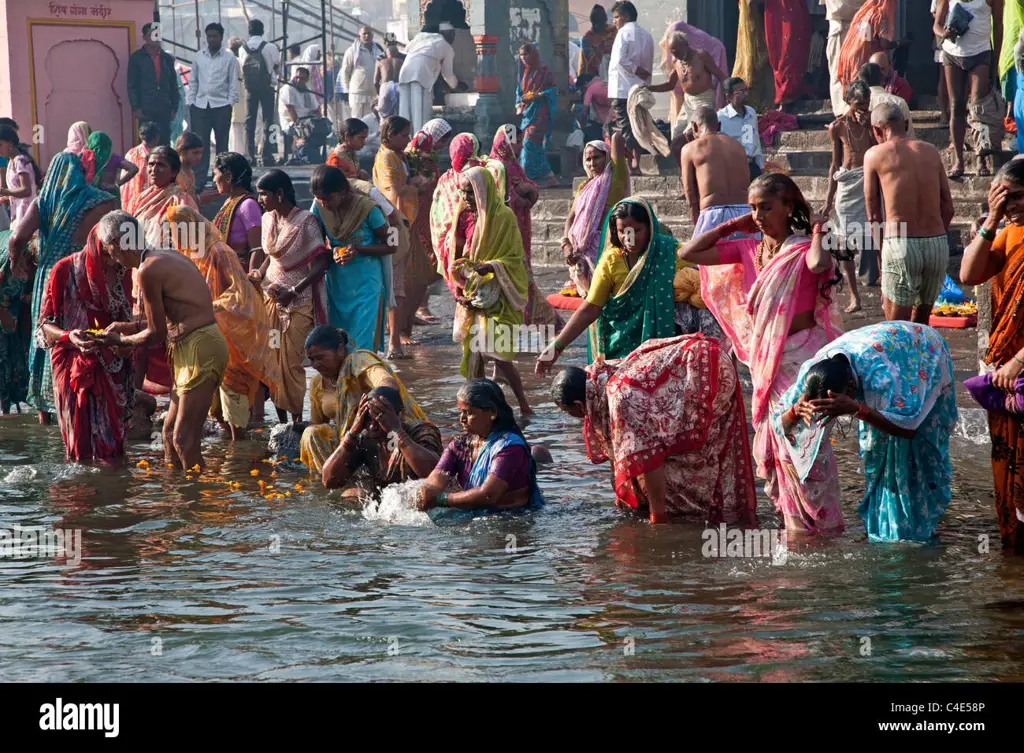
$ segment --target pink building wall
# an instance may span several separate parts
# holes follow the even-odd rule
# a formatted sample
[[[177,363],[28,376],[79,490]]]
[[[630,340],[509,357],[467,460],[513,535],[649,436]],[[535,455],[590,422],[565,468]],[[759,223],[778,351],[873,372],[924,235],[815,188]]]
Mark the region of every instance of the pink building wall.
[[[13,117],[19,125],[23,142],[35,142],[36,156],[43,168],[65,145],[69,125],[83,119],[95,130],[103,130],[112,138],[114,151],[122,154],[133,145],[135,127],[127,94],[126,74],[129,55],[141,45],[141,25],[153,20],[153,0],[0,0],[0,115]]]

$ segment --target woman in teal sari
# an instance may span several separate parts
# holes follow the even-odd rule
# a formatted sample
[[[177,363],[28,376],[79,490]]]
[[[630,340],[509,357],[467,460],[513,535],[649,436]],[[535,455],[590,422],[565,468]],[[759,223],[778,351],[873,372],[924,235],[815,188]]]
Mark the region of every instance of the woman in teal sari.
[[[887,321],[849,332],[827,344],[802,366],[796,381],[774,408],[771,423],[776,436],[788,445],[790,457],[802,480],[820,455],[832,452],[829,434],[838,416],[856,416],[866,488],[859,512],[871,541],[929,541],[951,498],[950,434],[958,419],[953,378],[953,363],[946,342],[937,331],[925,325],[902,321]]]
[[[643,198],[631,197],[617,203],[609,214],[602,232],[602,248],[586,298],[556,338],[537,359],[536,374],[546,374],[563,351],[579,335],[590,327],[589,350],[591,363],[598,356],[606,360],[623,358],[649,339],[672,337],[676,332],[673,282],[677,268],[686,268],[687,264],[677,259],[678,240],[669,235],[664,234],[650,204]]]
[[[528,178],[536,183],[544,179],[548,186],[557,186],[558,182],[547,160],[547,148],[553,128],[554,115],[557,107],[558,89],[553,75],[549,68],[541,63],[539,51],[531,44],[524,44],[519,51],[520,66],[519,79],[516,91],[516,112],[522,116],[521,127],[525,134],[520,160]]]
[[[328,320],[330,324],[349,333],[354,348],[376,352],[383,347],[383,324],[389,293],[382,259],[394,253],[398,247],[397,243],[389,243],[389,225],[383,213],[374,200],[353,189],[342,172],[334,167],[322,165],[315,170],[311,178],[311,191],[315,199],[312,212],[321,222],[331,248],[333,261],[325,276],[328,304]]]
[[[39,256],[33,287],[31,317],[34,326],[38,326],[46,284],[50,271],[57,262],[83,248],[90,230],[104,214],[116,208],[116,198],[89,185],[86,181],[80,158],[71,152],[63,151],[56,155],[51,162],[36,200],[10,238],[9,249],[15,264],[19,263],[20,257],[33,233],[38,230],[40,234]],[[42,423],[49,423],[54,404],[49,350],[39,347],[33,340],[29,351],[30,393]]]
[[[17,270],[12,262],[8,249],[11,231],[2,231],[0,235],[0,411],[8,414],[13,406],[20,413],[20,403],[26,401],[28,394],[28,347],[31,334],[30,309],[23,297],[26,289],[31,286],[31,262],[27,256],[23,257]]]

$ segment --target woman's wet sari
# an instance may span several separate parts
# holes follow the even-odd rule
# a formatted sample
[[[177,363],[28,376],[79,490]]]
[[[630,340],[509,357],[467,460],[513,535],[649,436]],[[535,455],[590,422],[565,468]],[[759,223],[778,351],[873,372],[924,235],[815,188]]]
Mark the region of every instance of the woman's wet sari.
[[[949,437],[957,419],[952,357],[942,336],[929,326],[902,321],[878,323],[847,333],[830,342],[804,363],[795,381],[774,408],[771,420],[776,439],[785,444],[801,480],[808,476],[820,456],[833,454],[829,440],[834,421],[817,421],[810,426],[801,422],[794,433],[794,443],[786,438],[780,417],[797,403],[804,393],[807,373],[814,364],[840,354],[847,356],[858,382],[857,398],[899,427],[917,432],[913,440],[892,436],[863,421],[858,421],[858,436],[866,489],[859,511],[871,541],[929,541],[950,500],[951,465],[949,454]]]

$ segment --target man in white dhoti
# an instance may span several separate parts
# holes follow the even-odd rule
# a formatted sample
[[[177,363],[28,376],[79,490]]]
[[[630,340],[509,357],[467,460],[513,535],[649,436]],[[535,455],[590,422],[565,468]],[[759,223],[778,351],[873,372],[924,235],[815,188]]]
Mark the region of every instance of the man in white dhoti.
[[[828,64],[830,83],[830,94],[833,112],[835,117],[843,115],[847,110],[842,83],[838,79],[838,68],[841,49],[851,25],[853,17],[863,4],[865,0],[819,0],[819,5],[825,6],[826,10],[825,16],[829,24],[829,29],[826,47],[826,56]]]
[[[372,111],[376,93],[374,86],[374,77],[377,60],[373,40],[373,30],[365,26],[360,29],[358,38],[344,54],[341,69],[341,77],[346,86],[351,117],[361,119]]]
[[[451,24],[443,23],[439,26],[440,34],[422,31],[413,38],[406,49],[406,57],[399,75],[399,114],[411,122],[414,134],[432,117],[433,88],[440,75],[453,90],[460,84],[453,71],[454,53],[451,43],[454,39],[454,28]]]

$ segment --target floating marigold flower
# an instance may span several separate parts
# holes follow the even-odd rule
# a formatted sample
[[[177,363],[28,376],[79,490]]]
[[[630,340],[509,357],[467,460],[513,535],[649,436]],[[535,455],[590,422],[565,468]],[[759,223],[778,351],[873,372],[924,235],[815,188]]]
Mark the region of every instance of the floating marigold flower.
[[[193,472],[201,472],[201,468],[200,464],[195,464],[190,470]]]
[[[149,462],[143,459],[139,461],[136,465],[136,467],[140,468],[144,468],[148,469],[150,466]]]
[[[301,492],[303,489],[302,485],[300,483],[296,483],[293,488],[297,491]]]
[[[270,475],[271,478],[273,478],[277,476],[276,472],[272,471]]]
[[[287,497],[290,497],[291,495],[291,491],[285,491],[284,495]]]
[[[258,469],[254,469],[250,471],[250,475],[254,477],[260,476],[259,475],[259,471]]]

